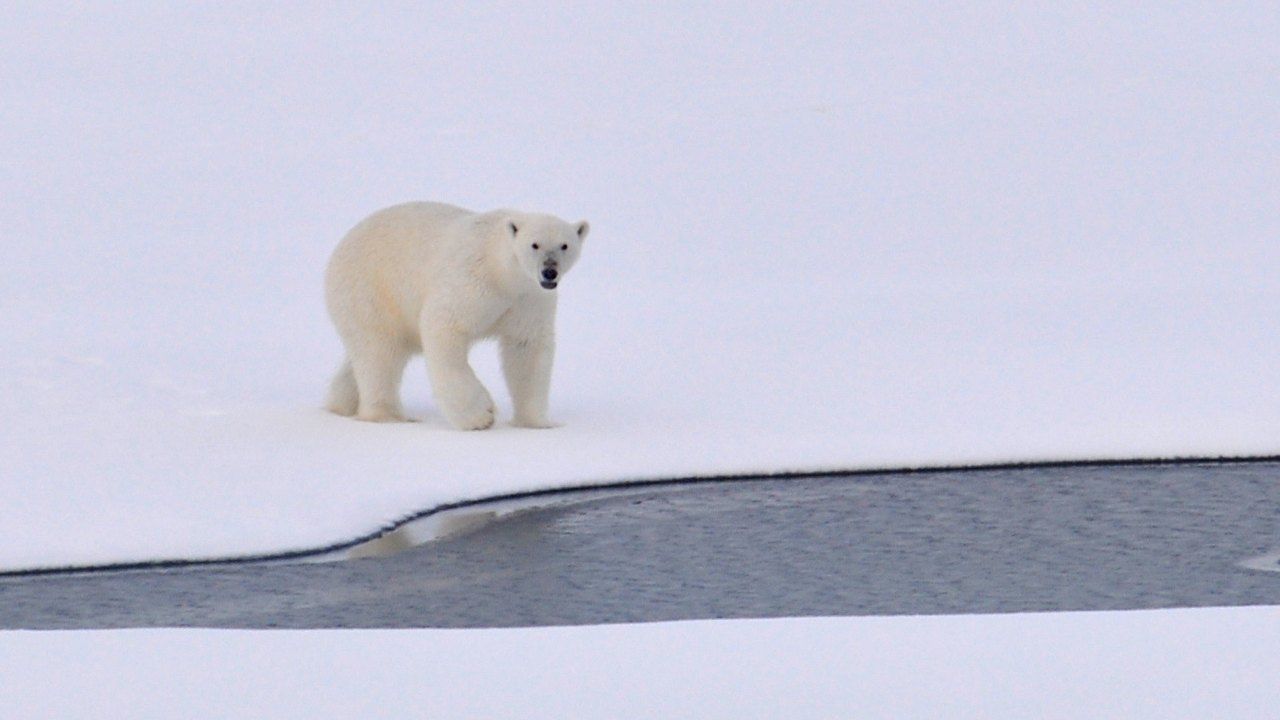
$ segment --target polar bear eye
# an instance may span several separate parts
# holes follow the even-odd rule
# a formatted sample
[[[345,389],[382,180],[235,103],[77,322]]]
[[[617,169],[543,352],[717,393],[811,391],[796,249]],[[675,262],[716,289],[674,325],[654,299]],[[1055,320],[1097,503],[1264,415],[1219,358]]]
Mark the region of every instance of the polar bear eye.
[[[561,247],[562,252],[563,251],[567,251],[568,250],[568,246],[567,244],[563,244]]]
[[[540,246],[536,243],[535,243],[531,246],[533,250],[538,250]]]

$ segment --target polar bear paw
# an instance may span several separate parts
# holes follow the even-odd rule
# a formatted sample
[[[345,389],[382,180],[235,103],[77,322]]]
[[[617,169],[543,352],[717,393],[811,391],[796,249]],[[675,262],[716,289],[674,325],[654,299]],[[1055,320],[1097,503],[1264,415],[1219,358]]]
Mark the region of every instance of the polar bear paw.
[[[495,419],[495,407],[493,401],[485,391],[476,395],[472,401],[459,408],[446,412],[446,416],[452,425],[461,430],[484,430],[493,426]]]
[[[377,404],[369,407],[362,407],[356,415],[357,419],[368,422],[383,423],[388,423],[407,422],[408,420],[404,414],[402,409],[398,407],[384,404]]]
[[[513,425],[517,427],[532,429],[550,429],[560,427],[560,424],[551,421],[544,416],[540,417],[525,417],[517,415],[513,421]]]

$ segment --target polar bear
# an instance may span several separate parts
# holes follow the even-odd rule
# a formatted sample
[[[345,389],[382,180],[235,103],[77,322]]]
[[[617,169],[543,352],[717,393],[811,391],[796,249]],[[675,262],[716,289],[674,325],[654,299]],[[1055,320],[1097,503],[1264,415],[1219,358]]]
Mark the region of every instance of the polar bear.
[[[491,427],[496,417],[493,400],[468,363],[469,350],[478,340],[496,336],[500,341],[503,372],[514,404],[515,425],[540,429],[552,426],[547,417],[549,386],[553,359],[557,285],[577,261],[590,226],[585,220],[572,224],[550,215],[506,210],[478,213],[443,203],[413,202],[382,209],[357,224],[338,244],[328,265],[325,282],[327,308],[346,349],[346,358],[331,385],[327,410],[367,421],[404,421],[398,388],[407,362],[414,353],[424,354],[435,399],[446,419],[458,429],[477,430]]]

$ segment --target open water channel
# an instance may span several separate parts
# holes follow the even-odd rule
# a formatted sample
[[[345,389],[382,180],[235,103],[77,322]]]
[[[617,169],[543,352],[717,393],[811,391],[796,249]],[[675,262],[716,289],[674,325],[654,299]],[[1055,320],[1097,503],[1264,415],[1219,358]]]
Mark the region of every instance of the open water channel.
[[[566,496],[493,512],[473,505],[452,535],[406,548],[387,541],[356,552],[378,556],[323,562],[275,562],[0,577],[0,628],[101,628],[185,626],[245,628],[394,627],[487,627],[753,617],[979,613],[1280,604],[1280,463],[1246,463],[1047,467],[686,483]]]

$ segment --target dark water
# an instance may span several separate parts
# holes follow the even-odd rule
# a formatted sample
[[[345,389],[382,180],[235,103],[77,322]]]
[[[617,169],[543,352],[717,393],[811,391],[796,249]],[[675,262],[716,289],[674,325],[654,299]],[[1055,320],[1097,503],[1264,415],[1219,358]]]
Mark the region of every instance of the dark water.
[[[152,626],[269,627],[463,627],[598,623],[705,618],[835,615],[971,613],[1280,604],[1280,572],[1250,569],[1239,563],[1280,549],[1280,464],[1247,464],[1057,468],[717,483],[661,488],[518,513],[464,536],[434,542],[389,557],[332,563],[256,565],[0,578],[0,628],[104,628]]]

